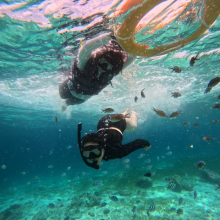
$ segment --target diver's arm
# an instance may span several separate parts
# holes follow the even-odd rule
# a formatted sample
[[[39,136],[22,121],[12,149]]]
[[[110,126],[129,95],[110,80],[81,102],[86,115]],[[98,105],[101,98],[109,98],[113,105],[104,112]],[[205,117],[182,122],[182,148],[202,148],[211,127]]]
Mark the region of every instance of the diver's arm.
[[[85,66],[86,62],[88,61],[91,56],[92,51],[104,45],[110,44],[109,43],[110,39],[111,41],[110,33],[105,33],[93,39],[89,40],[87,40],[79,50],[78,61],[78,67],[81,71]]]
[[[145,150],[151,149],[150,148],[151,146],[149,142],[145,140],[139,139],[137,139],[127,144],[123,145],[121,145],[121,147],[119,151],[120,158],[124,157],[133,152],[136,150],[143,148],[145,148]]]

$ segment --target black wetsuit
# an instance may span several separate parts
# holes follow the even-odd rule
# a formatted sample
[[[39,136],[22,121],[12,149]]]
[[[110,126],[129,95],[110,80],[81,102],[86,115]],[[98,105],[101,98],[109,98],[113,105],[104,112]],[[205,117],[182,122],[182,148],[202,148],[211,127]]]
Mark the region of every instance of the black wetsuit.
[[[122,145],[122,143],[123,135],[118,131],[114,129],[107,129],[110,127],[114,127],[118,129],[123,133],[126,128],[126,121],[127,120],[123,119],[117,122],[111,122],[107,119],[109,119],[109,115],[106,115],[99,120],[97,127],[98,132],[97,133],[100,137],[104,139],[104,145],[105,153],[103,159],[104,160],[106,160],[120,158],[124,157],[136,150],[143,148],[147,146],[150,146],[150,144],[147,140],[137,139],[127,144]],[[106,129],[101,129],[104,128]]]
[[[72,79],[68,79],[63,82],[59,87],[59,91],[61,99],[66,99],[66,104],[69,105],[81,104],[89,98],[94,95],[98,95],[101,90],[110,84],[114,76],[118,75],[120,71],[122,71],[123,66],[127,59],[127,54],[121,49],[119,45],[109,45],[100,47],[95,54],[93,54],[87,62],[84,68],[80,71],[77,66],[77,62],[76,60],[72,69]]]

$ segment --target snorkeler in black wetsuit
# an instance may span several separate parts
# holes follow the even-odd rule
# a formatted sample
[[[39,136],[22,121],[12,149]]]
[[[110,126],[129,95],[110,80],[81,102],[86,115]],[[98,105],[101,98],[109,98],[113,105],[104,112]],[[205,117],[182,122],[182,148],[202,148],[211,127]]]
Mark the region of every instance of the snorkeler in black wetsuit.
[[[115,39],[109,34],[104,34],[99,36],[94,39],[88,41],[80,48],[78,56],[73,65],[72,70],[72,77],[64,81],[59,87],[59,93],[61,98],[65,99],[66,105],[70,105],[81,104],[94,95],[98,95],[101,90],[110,84],[113,77],[119,74],[122,70],[124,68],[132,62],[134,58],[128,55],[117,43]]]
[[[123,133],[126,129],[128,127],[133,123],[136,117],[135,112],[131,111],[131,118],[124,118],[119,121],[115,122],[109,121],[109,115],[102,117],[99,121],[97,127],[97,133],[93,133],[85,135],[80,142],[80,137],[78,136],[79,141],[79,145],[80,151],[82,158],[86,165],[99,170],[99,165],[102,159],[106,161],[110,159],[122,158],[126,156],[136,150],[143,148],[145,148],[145,150],[149,150],[151,146],[149,142],[141,139],[137,139],[127,144],[122,145]],[[92,163],[88,162],[89,159]]]

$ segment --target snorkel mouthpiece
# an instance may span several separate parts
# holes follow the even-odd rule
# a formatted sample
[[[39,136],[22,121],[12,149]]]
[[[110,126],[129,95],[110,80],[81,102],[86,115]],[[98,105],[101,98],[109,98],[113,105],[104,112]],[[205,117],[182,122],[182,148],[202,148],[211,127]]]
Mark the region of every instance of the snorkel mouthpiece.
[[[87,159],[83,156],[83,147],[81,141],[81,137],[82,123],[80,123],[82,122],[78,123],[78,136],[77,134],[78,138],[78,145],[80,152],[81,156],[83,160],[86,165],[95,169],[99,169],[99,165],[97,165],[97,161],[92,162],[94,163],[89,163]]]

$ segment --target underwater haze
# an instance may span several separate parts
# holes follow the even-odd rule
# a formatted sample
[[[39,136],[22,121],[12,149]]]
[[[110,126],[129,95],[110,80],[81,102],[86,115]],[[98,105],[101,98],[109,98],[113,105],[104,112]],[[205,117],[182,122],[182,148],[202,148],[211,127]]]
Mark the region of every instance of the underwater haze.
[[[220,7],[217,0],[164,0],[142,18],[129,38],[134,37],[136,42],[147,45],[152,49],[167,45],[187,39],[202,25],[207,28],[202,34],[192,41],[184,43],[172,51],[166,51],[150,56],[137,56],[133,63],[114,78],[110,86],[80,105],[68,106],[66,110],[61,109],[64,102],[59,95],[59,85],[70,76],[72,66],[80,47],[88,40],[105,33],[110,33],[120,40],[117,32],[134,10],[150,1],[108,0],[41,0],[6,1],[0,0],[0,156],[0,220],[46,220],[59,219],[68,220],[79,219],[110,220],[123,219],[127,220],[140,219],[173,219],[218,220],[220,215],[220,121],[220,84],[213,85],[210,92],[205,92],[210,81],[220,76],[220,17]],[[138,138],[148,140],[151,144],[151,150],[140,149],[124,158],[102,162],[98,171],[84,165],[77,143],[77,124],[82,121],[82,136],[91,132],[95,133],[98,120],[106,114],[101,111],[106,108],[113,108],[115,113],[122,113],[128,108],[138,113],[138,126],[136,131],[123,133],[123,145]],[[206,22],[205,15],[209,7],[218,7],[216,19],[212,24]],[[164,111],[169,117],[164,118],[156,113],[153,108]],[[172,112],[182,112],[174,119],[169,118]],[[198,60],[191,67],[190,60],[197,56]],[[179,67],[182,72],[177,72],[174,67]],[[143,89],[146,98],[140,96]],[[177,92],[182,95],[179,97],[174,97]],[[127,23],[128,27],[135,17]],[[207,16],[214,17],[214,12]],[[138,101],[134,100],[137,95]]]

